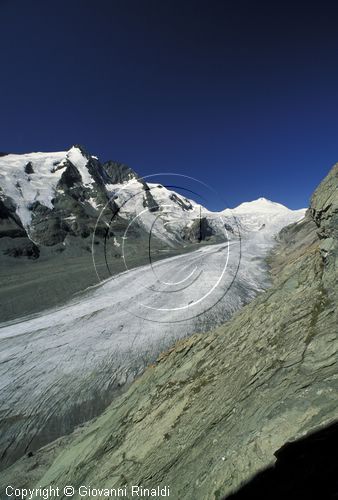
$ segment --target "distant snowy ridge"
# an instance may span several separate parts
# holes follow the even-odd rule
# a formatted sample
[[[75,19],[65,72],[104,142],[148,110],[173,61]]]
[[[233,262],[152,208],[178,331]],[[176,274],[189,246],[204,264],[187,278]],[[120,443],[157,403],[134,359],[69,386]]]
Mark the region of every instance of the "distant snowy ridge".
[[[305,216],[306,209],[291,210],[283,205],[269,200],[263,197],[261,197],[250,202],[245,202],[230,211],[226,209],[223,213],[225,216],[230,213],[236,218],[240,225],[242,236],[244,236],[251,231],[260,232],[260,236],[268,238],[274,237],[282,228],[292,223],[297,222]]]
[[[254,209],[257,212],[271,213],[273,211],[277,212],[289,210],[288,208],[281,204],[267,199],[265,197],[261,197],[257,199],[249,202],[244,202],[237,206],[236,209],[237,213],[243,212],[245,213]]]

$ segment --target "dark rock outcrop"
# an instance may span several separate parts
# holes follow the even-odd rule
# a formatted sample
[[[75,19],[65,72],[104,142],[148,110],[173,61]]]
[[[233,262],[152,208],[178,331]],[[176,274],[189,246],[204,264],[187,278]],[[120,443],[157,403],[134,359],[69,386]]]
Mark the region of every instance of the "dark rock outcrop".
[[[22,225],[20,220],[17,216],[15,212],[15,207],[11,199],[0,195],[0,238],[8,237],[12,238],[16,238],[27,237],[26,232]]]
[[[128,181],[132,179],[138,179],[138,176],[135,171],[126,165],[120,162],[114,161],[108,161],[103,164],[103,169],[106,173],[109,180],[112,184],[121,184]]]
[[[190,241],[195,241],[201,242],[209,239],[216,234],[206,217],[202,217],[196,219],[186,230],[184,234],[184,238]]]
[[[171,200],[173,201],[182,208],[182,209],[186,211],[191,210],[193,208],[191,203],[188,199],[184,198],[184,199],[179,197],[174,193],[172,193],[170,197]]]
[[[25,169],[24,169],[26,174],[33,174],[34,172],[33,166],[31,162],[29,162],[25,165]]]

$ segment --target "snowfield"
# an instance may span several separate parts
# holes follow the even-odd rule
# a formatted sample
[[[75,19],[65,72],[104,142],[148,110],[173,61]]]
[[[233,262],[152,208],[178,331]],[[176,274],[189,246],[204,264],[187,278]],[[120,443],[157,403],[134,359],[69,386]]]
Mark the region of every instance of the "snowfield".
[[[30,225],[32,215],[30,207],[36,201],[49,208],[53,209],[52,199],[54,198],[56,189],[64,169],[67,159],[75,165],[82,177],[84,183],[90,185],[93,181],[87,170],[86,165],[88,161],[80,152],[78,148],[73,147],[68,151],[46,153],[10,154],[0,159],[0,185],[3,192],[15,202],[16,207],[16,211],[24,227],[28,229]],[[25,168],[29,164],[29,169]]]

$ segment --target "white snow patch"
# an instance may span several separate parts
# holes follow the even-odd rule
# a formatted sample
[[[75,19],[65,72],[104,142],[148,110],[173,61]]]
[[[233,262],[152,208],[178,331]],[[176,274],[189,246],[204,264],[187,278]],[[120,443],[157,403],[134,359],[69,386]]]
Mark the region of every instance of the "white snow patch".
[[[67,154],[67,158],[78,170],[82,178],[82,181],[85,186],[91,186],[94,182],[94,181],[89,172],[87,168],[88,158],[84,157],[79,148],[72,147]]]
[[[12,199],[16,206],[16,212],[25,228],[28,229],[31,223],[32,214],[30,208],[33,203],[37,201],[48,208],[53,209],[52,199],[54,198],[57,185],[61,177],[65,167],[67,159],[72,162],[79,172],[85,185],[90,186],[94,182],[88,171],[87,167],[88,159],[84,157],[78,148],[73,147],[68,151],[45,153],[39,152],[19,155],[13,154],[6,155],[0,158],[0,185],[4,194]],[[30,163],[34,172],[30,174],[25,173],[25,166]]]
[[[98,204],[95,198],[92,197],[88,199],[89,204],[95,209],[98,210],[100,208],[100,204]]]
[[[55,169],[56,164],[60,164],[68,152],[46,153],[39,153],[34,153],[19,155],[11,154],[0,158],[0,184],[3,190],[4,194],[12,199],[16,205],[16,212],[24,226],[27,227],[31,224],[31,216],[30,205],[36,201],[49,208],[54,208],[51,201],[54,196],[56,186],[62,174],[63,169]],[[25,166],[30,162],[35,173],[29,174],[25,173]]]

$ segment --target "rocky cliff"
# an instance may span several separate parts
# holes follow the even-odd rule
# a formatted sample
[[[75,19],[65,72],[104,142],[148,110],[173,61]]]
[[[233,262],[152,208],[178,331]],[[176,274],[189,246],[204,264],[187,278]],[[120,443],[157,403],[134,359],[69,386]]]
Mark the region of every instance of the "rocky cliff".
[[[72,435],[49,445],[32,456],[23,458],[2,474],[2,486],[12,481],[19,485],[88,485],[107,488],[138,484],[147,487],[169,484],[172,499],[202,500],[223,498],[260,470],[273,463],[275,451],[285,443],[327,425],[338,418],[337,399],[337,253],[338,201],[338,164],[331,171],[315,192],[304,220],[288,227],[280,233],[278,245],[269,261],[274,282],[271,288],[257,297],[220,328],[206,335],[196,335],[179,342],[134,382],[126,393],[114,401],[101,416]]]

